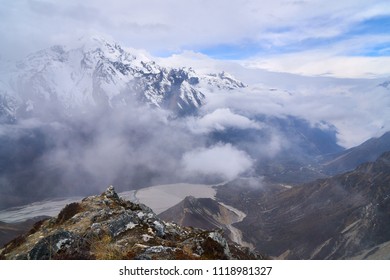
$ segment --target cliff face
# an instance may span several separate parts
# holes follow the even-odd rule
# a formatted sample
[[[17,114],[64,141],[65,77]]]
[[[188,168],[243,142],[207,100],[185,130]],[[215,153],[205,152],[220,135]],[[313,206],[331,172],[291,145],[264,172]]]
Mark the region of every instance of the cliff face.
[[[58,216],[36,223],[28,233],[13,240],[0,250],[0,259],[259,259],[263,257],[235,244],[227,242],[219,231],[208,231],[186,227],[181,227],[173,223],[168,223],[158,218],[152,210],[145,205],[132,203],[119,198],[113,187],[109,187],[101,196],[93,196],[85,198],[80,202],[67,205]]]

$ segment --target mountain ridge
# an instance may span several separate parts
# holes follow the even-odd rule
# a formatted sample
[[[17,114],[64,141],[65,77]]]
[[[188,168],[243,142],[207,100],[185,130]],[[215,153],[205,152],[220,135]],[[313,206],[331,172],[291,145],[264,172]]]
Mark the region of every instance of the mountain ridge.
[[[150,259],[263,259],[264,257],[230,242],[223,238],[220,231],[208,231],[195,228],[181,227],[175,224],[166,222],[158,218],[150,208],[142,204],[135,204],[120,198],[111,185],[105,192],[98,196],[85,197],[81,202],[71,203],[64,207],[57,217],[38,222],[28,233],[13,240],[0,249],[0,259],[141,259],[145,260]]]
[[[374,161],[383,153],[390,150],[390,131],[378,137],[371,138],[359,145],[336,154],[329,155],[324,157],[321,164],[321,169],[328,174],[332,175],[352,170],[361,164],[367,162]]]
[[[8,67],[2,71],[2,81],[0,81],[0,116],[3,121],[9,121],[16,117],[21,118],[41,113],[51,107],[55,107],[54,111],[59,109],[66,114],[70,114],[75,110],[99,106],[114,108],[122,106],[133,105],[137,102],[159,108],[168,109],[178,114],[186,114],[191,113],[204,104],[204,89],[208,86],[216,89],[229,90],[246,86],[225,72],[206,75],[199,75],[191,68],[169,68],[158,65],[151,56],[142,51],[122,48],[119,44],[96,36],[91,38],[84,38],[73,46],[69,47],[58,45],[30,54],[25,60],[20,61],[14,66]]]

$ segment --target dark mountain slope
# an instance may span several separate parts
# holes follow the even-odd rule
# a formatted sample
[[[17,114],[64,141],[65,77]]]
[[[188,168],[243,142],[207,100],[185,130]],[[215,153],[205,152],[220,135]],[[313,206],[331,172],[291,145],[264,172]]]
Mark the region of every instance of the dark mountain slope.
[[[169,221],[173,221],[183,226],[192,226],[212,230],[218,228],[222,228],[226,229],[225,225],[233,223],[234,221],[238,219],[237,214],[221,205],[215,200],[208,198],[196,198],[189,196],[176,205],[159,214],[159,218]]]
[[[326,173],[332,175],[352,170],[358,166],[358,165],[366,162],[373,161],[380,156],[384,152],[390,151],[390,132],[388,132],[377,138],[372,138],[366,141],[360,145],[336,154],[331,155],[325,158],[322,163],[322,170]]]
[[[322,179],[297,187],[278,192],[264,194],[264,192],[254,190],[250,191],[236,190],[234,186],[218,188],[217,197],[241,208],[247,213],[247,217],[236,226],[243,232],[243,237],[270,255],[293,259],[346,259],[354,257],[359,252],[383,243],[390,240],[390,169],[390,152],[384,154],[374,162],[363,164],[353,171],[326,179]]]
[[[0,247],[4,246],[7,243],[13,239],[18,236],[26,233],[34,224],[40,220],[47,218],[48,217],[37,217],[30,219],[27,220],[23,222],[13,223],[7,223],[0,221]]]

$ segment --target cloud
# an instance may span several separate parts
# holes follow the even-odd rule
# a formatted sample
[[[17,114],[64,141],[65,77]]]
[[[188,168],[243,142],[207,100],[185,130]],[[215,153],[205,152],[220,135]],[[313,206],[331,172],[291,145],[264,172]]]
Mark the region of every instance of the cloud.
[[[248,154],[236,148],[230,144],[219,144],[208,148],[199,148],[184,154],[182,160],[182,164],[185,172],[193,176],[194,178],[199,175],[204,176],[219,176],[226,180],[231,180],[235,178],[252,167],[253,161]]]
[[[369,57],[357,56],[353,57],[345,56],[329,56],[325,54],[313,55],[310,53],[296,53],[294,54],[285,55],[255,60],[245,64],[251,67],[257,67],[261,69],[266,69],[273,71],[299,74],[309,76],[323,76],[345,78],[367,78],[388,77],[390,72],[390,57],[384,57],[380,58],[376,57]]]
[[[191,134],[182,122],[173,120],[168,122],[166,112],[141,106],[134,105],[134,107],[118,108],[114,110],[99,110],[98,108],[63,119],[57,116],[56,122],[52,122],[49,117],[40,114],[40,120],[30,120],[12,125],[0,125],[0,167],[1,171],[0,176],[0,208],[35,201],[49,197],[83,195],[101,192],[104,187],[110,184],[114,185],[120,190],[129,190],[156,184],[177,182],[186,179],[176,172],[181,168],[180,161],[184,153],[204,145],[202,137]]]
[[[220,108],[198,119],[190,119],[188,124],[193,132],[198,133],[206,133],[210,132],[214,130],[218,131],[222,131],[228,128],[247,129],[261,129],[262,127],[260,124],[255,122],[244,116],[237,114],[233,113],[230,109],[226,108]]]
[[[390,129],[390,113],[388,109],[390,105],[390,99],[389,90],[378,86],[384,79],[339,79],[327,77],[306,77],[282,73],[265,72],[261,70],[253,69],[244,72],[243,76],[249,77],[253,76],[263,84],[252,84],[247,88],[225,94],[207,93],[207,103],[203,109],[207,112],[213,112],[219,108],[227,108],[234,112],[244,112],[250,119],[254,120],[256,115],[265,115],[283,118],[289,116],[294,116],[306,120],[314,127],[323,122],[332,125],[336,129],[338,142],[342,146],[348,148],[358,145],[372,137],[380,136]],[[239,66],[237,72],[233,74],[240,78],[240,70]]]
[[[384,45],[388,46],[390,39],[390,35],[364,35],[366,36],[346,39],[326,46],[318,46],[315,48],[308,48],[307,50],[284,53],[262,57],[254,57],[240,62],[246,67],[264,69],[280,72],[292,73],[309,76],[324,76],[344,78],[362,78],[385,77],[389,75],[390,71],[389,61],[390,57],[380,55],[380,52],[386,52],[386,50],[381,48],[376,51],[378,55],[365,55],[365,53],[370,52],[378,45]]]
[[[273,53],[284,53],[299,52],[320,46],[330,46],[336,41],[342,40],[352,30],[356,31],[356,27],[373,18],[390,16],[390,10],[387,1],[380,0],[374,1],[359,0],[355,1],[338,1],[330,5],[325,1],[295,1],[279,0],[263,2],[252,0],[213,1],[195,0],[182,1],[172,0],[162,1],[156,0],[142,1],[138,0],[130,1],[112,0],[109,5],[104,0],[87,0],[82,2],[74,0],[62,1],[47,0],[43,1],[25,1],[8,1],[2,5],[0,35],[3,40],[0,50],[4,57],[17,56],[53,44],[58,44],[60,40],[69,41],[92,31],[103,34],[109,34],[125,45],[145,49],[155,54],[164,54],[186,50],[202,51],[207,54],[208,50],[214,50],[222,58],[224,51],[236,53],[242,57],[258,54],[262,56],[268,56]],[[354,36],[365,38],[367,34],[360,34],[355,32]],[[366,25],[366,28],[375,29],[375,25]]]

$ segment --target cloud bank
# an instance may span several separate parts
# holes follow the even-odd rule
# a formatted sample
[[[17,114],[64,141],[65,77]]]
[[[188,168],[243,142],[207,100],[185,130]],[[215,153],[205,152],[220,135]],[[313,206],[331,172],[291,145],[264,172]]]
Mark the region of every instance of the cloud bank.
[[[289,116],[293,116],[307,120],[313,127],[320,126],[324,122],[334,127],[337,132],[338,143],[343,147],[348,148],[358,145],[372,137],[378,137],[390,130],[390,113],[388,109],[390,105],[390,99],[389,90],[379,85],[383,80],[378,79],[372,80],[348,80],[325,78],[302,78],[297,77],[295,82],[288,81],[295,78],[286,74],[279,73],[265,81],[268,85],[261,84],[257,85],[252,85],[248,88],[226,94],[208,93],[207,97],[208,101],[203,110],[207,112],[214,112],[220,108],[228,109],[234,112],[243,112],[253,120],[253,116],[260,115],[266,115],[283,118]],[[212,114],[207,116],[206,120],[210,117],[216,117]],[[251,125],[262,125],[257,122]],[[202,123],[199,119],[198,126]]]
[[[188,123],[191,130],[196,133],[207,133],[213,131],[213,130],[222,131],[228,128],[247,129],[261,129],[262,125],[244,116],[237,114],[233,113],[230,109],[226,108],[219,108],[214,111],[199,118],[190,119]]]
[[[84,195],[99,193],[106,186],[112,184],[119,190],[129,190],[152,185],[185,181],[204,182],[218,182],[232,179],[247,171],[252,167],[253,161],[247,153],[230,144],[214,144],[209,146],[208,133],[193,133],[186,119],[172,119],[168,112],[134,104],[134,107],[130,106],[113,110],[96,108],[89,111],[64,118],[59,116],[54,121],[50,111],[46,118],[43,111],[38,118],[27,119],[16,124],[0,126],[0,205],[0,209],[7,207],[44,199],[50,197]],[[249,120],[234,114],[227,110],[226,114],[236,120],[243,121],[244,125],[253,125]]]
[[[208,148],[201,148],[187,152],[183,155],[182,162],[185,171],[192,176],[210,176],[215,175],[225,180],[231,180],[235,178],[252,167],[253,161],[248,154],[236,148],[230,144],[219,144]]]

